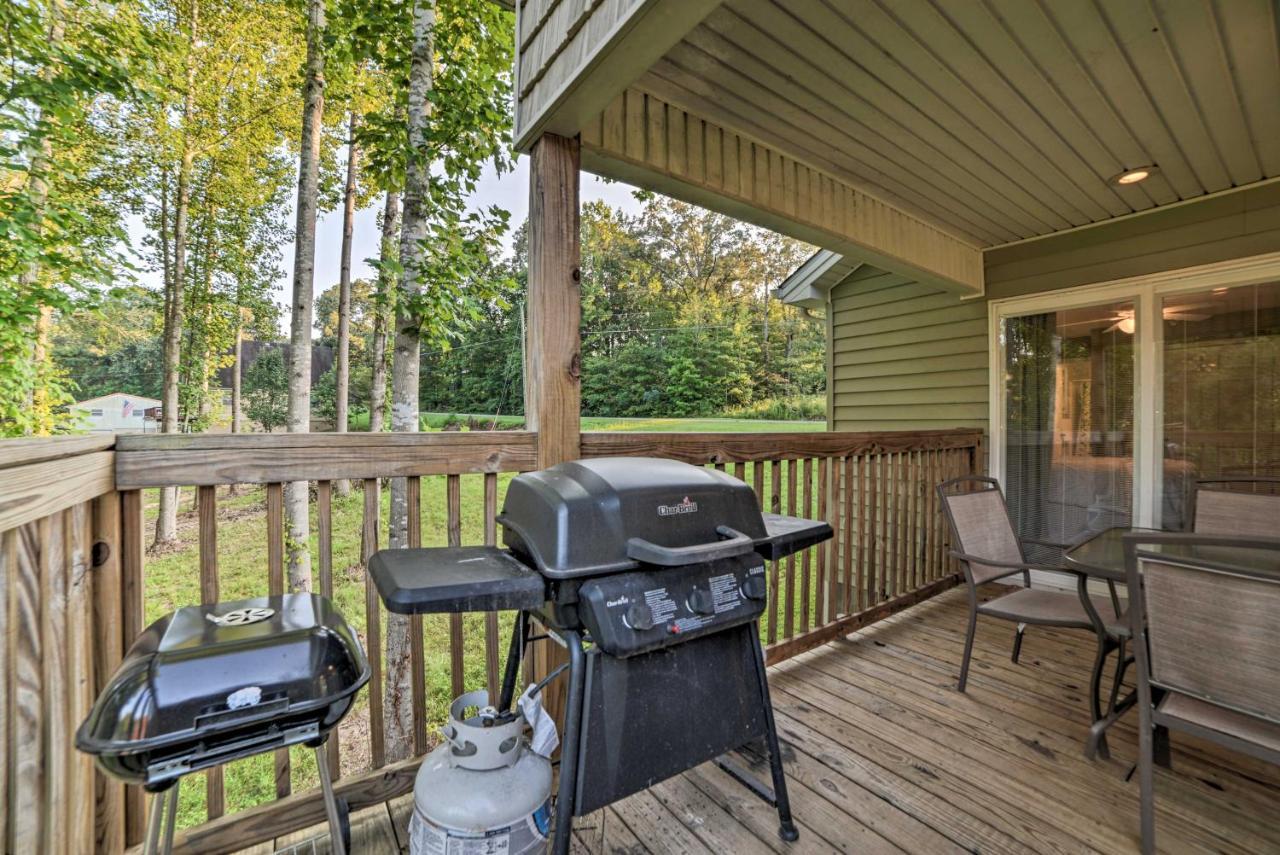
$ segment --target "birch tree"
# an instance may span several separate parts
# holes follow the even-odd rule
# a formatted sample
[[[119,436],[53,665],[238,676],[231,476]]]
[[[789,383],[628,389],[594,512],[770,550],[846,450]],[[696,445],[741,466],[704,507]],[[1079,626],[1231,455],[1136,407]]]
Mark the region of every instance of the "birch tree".
[[[357,124],[356,114],[353,109],[349,115],[347,161],[343,205],[343,229],[341,245],[336,363],[335,368],[335,432],[344,433],[348,430],[348,412],[350,368],[351,261],[355,214],[357,205],[357,176],[359,152],[356,136]],[[337,493],[342,497],[350,492],[350,481],[341,478],[336,485]]]
[[[199,31],[200,0],[189,0],[185,12],[185,36],[184,81],[181,126],[179,133],[180,145],[174,216],[174,234],[171,273],[165,292],[163,342],[163,373],[160,433],[176,433],[179,428],[179,370],[186,267],[186,256],[193,146],[191,128],[195,106],[196,47]],[[159,506],[153,548],[161,548],[176,543],[178,487],[165,487],[160,490]]]
[[[288,414],[287,431],[304,433],[310,431],[311,337],[313,315],[314,262],[325,82],[325,46],[326,13],[324,0],[307,0],[306,45],[307,49],[298,180],[297,211],[291,309]],[[312,588],[309,547],[309,482],[290,482],[285,489],[289,584],[292,591],[308,591]]]
[[[381,432],[386,428],[387,352],[391,319],[394,309],[398,262],[399,191],[389,190],[385,195],[385,202],[381,220],[381,239],[378,263],[377,291],[374,304],[375,317],[371,351],[372,375],[370,398],[370,432]]]

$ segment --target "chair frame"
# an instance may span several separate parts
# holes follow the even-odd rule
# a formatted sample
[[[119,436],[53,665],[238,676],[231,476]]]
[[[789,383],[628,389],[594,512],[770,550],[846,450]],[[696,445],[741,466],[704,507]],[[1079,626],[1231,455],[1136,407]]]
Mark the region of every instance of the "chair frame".
[[[956,546],[963,545],[949,501],[954,496],[976,491],[952,492],[959,485],[983,485],[983,490],[992,490],[997,493],[1008,524],[1018,544],[1020,562],[998,562],[953,548],[949,553],[960,562],[968,589],[969,609],[967,633],[958,686],[960,693],[966,689],[979,606],[977,587],[971,567],[973,563],[1008,571],[984,580],[981,585],[1022,574],[1024,587],[1030,588],[1030,570],[1070,574],[1077,578],[1077,591],[1086,615],[1100,642],[1089,696],[1096,721],[1101,719],[1101,675],[1106,656],[1118,647],[1120,651],[1112,694],[1113,707],[1126,657],[1123,639],[1113,639],[1093,605],[1088,593],[1088,574],[1070,567],[1026,561],[1025,543],[1065,550],[1073,545],[1018,537],[1009,514],[1006,500],[998,480],[988,476],[969,475],[947,480],[937,485],[936,490]],[[1018,662],[1024,630],[1027,624],[1082,628],[1077,621],[1018,619],[1011,661]],[[1119,615],[1116,593],[1111,588],[1113,606]],[[1098,747],[1106,756],[1106,746],[1104,741]]]
[[[1140,561],[1144,559],[1211,572],[1224,573],[1280,583],[1280,579],[1274,573],[1220,565],[1212,561],[1184,559],[1143,549],[1144,546],[1175,544],[1251,548],[1280,549],[1280,538],[1223,536],[1180,532],[1165,533],[1133,532],[1124,537],[1128,588],[1130,592],[1129,619],[1134,651],[1139,717],[1138,773],[1140,789],[1140,823],[1142,852],[1146,855],[1155,853],[1154,812],[1154,766],[1160,760],[1156,755],[1159,730],[1177,729],[1264,761],[1280,765],[1280,752],[1248,741],[1163,714],[1156,709],[1155,694],[1172,691],[1280,726],[1280,718],[1262,717],[1253,712],[1235,709],[1179,688],[1162,685],[1152,680],[1150,674],[1150,656],[1146,627],[1146,605]]]

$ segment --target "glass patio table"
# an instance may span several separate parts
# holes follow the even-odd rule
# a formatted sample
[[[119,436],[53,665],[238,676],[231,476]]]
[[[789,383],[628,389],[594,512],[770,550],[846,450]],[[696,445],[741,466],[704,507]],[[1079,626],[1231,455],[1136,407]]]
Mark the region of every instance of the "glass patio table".
[[[1275,551],[1220,544],[1165,542],[1142,543],[1142,552],[1160,554],[1173,559],[1183,558],[1212,566],[1225,571],[1240,569],[1255,571],[1260,569],[1280,574],[1280,558]],[[1066,565],[1100,579],[1122,583],[1126,581],[1127,573],[1125,562],[1124,536],[1132,532],[1167,534],[1154,529],[1117,527],[1103,530],[1065,552]]]
[[[1132,532],[1159,533],[1155,529],[1112,527],[1101,531],[1067,550],[1064,555],[1066,564],[1074,569],[1084,572],[1090,576],[1114,583],[1124,583],[1127,577],[1123,537]]]
[[[1114,527],[1099,532],[1064,552],[1066,566],[1108,583],[1114,593],[1114,584],[1127,581],[1124,537],[1131,533],[1144,533],[1167,537],[1170,533],[1148,528]],[[1104,716],[1096,707],[1085,754],[1091,759],[1099,752],[1106,756],[1105,731],[1136,702],[1136,691],[1119,700],[1118,687],[1125,670],[1124,662],[1130,633],[1126,616],[1121,618],[1106,632],[1099,632],[1099,651],[1093,674],[1094,686],[1099,686],[1107,656],[1117,650],[1120,659],[1108,709]],[[1142,544],[1142,552],[1154,553],[1173,559],[1189,559],[1227,571],[1235,569],[1264,569],[1280,574],[1280,559],[1274,551],[1219,544],[1185,543],[1157,540]],[[1156,728],[1156,761],[1165,767],[1169,764],[1167,734],[1164,728]]]

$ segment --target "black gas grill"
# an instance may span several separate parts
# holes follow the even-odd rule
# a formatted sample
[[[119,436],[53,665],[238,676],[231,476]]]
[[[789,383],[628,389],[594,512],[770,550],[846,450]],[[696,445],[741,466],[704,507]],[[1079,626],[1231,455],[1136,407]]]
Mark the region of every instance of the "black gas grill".
[[[510,711],[520,662],[531,637],[531,618],[569,650],[569,681],[553,853],[567,853],[572,818],[592,811],[713,758],[778,810],[784,839],[795,840],[757,626],[767,600],[765,560],[775,560],[832,537],[827,523],[761,513],[753,491],[724,472],[661,459],[607,458],[563,464],[513,478],[499,520],[506,550],[493,547],[385,550],[374,555],[369,569],[388,608],[400,614],[519,609],[498,710]],[[721,755],[762,740],[771,760],[772,790],[764,787]]]
[[[336,853],[346,849],[342,842],[348,831],[345,807],[334,796],[322,745],[328,734],[349,711],[357,691],[369,680],[370,668],[354,631],[326,598],[309,594],[293,594],[182,608],[150,625],[136,640],[76,734],[76,747],[93,755],[106,773],[157,794],[147,838],[147,852],[171,849],[179,781],[185,775],[253,755],[298,744],[314,745]]]

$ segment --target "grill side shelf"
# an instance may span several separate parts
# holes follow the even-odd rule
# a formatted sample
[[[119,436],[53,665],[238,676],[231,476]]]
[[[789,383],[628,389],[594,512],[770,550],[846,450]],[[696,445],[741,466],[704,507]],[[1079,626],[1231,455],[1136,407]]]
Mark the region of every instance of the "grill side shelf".
[[[546,598],[544,578],[502,549],[490,546],[399,549],[385,549],[374,554],[369,563],[369,569],[380,596],[389,611],[401,614],[452,613],[534,609],[542,605]]]
[[[834,530],[827,522],[767,513],[763,514],[767,536],[756,541],[755,550],[761,557],[771,561],[776,561],[831,538]]]

